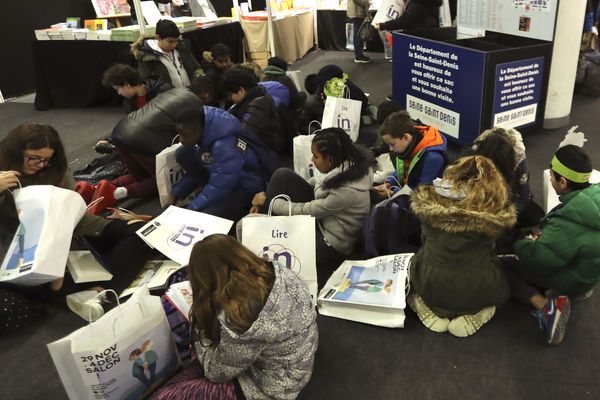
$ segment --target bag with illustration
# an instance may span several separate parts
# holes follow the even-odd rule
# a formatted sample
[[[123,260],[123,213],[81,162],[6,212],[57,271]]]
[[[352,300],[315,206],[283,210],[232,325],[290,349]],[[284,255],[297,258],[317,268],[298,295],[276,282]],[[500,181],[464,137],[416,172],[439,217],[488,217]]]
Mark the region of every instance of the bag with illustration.
[[[175,373],[180,363],[160,297],[150,295],[147,287],[135,292],[128,301],[115,307],[96,321],[55,342],[48,344],[48,348],[61,380],[70,399],[74,400],[121,399],[138,399],[150,393],[163,383]]]

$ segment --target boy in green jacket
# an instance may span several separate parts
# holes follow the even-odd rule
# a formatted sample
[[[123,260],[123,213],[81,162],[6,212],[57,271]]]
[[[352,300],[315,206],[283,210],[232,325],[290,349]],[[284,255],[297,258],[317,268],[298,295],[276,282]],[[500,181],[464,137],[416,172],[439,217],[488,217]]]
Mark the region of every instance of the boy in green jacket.
[[[547,336],[548,343],[555,345],[560,343],[563,339],[571,308],[569,298],[590,297],[593,288],[600,279],[600,198],[600,186],[588,183],[593,169],[590,159],[581,148],[573,145],[568,145],[558,149],[552,159],[550,175],[552,185],[562,202],[547,214],[541,224],[541,231],[534,233],[515,243],[514,250],[520,262],[510,264],[506,271],[511,285],[513,299],[524,304],[530,304],[536,309],[534,313]]]

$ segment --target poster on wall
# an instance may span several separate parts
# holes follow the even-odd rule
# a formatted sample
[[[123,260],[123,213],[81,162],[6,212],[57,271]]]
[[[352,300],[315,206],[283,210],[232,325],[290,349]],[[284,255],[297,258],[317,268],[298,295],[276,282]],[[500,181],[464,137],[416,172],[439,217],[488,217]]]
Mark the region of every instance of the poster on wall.
[[[130,7],[127,0],[91,0],[96,13],[97,18],[104,18],[109,17],[129,15],[130,13]]]
[[[544,57],[539,57],[530,59],[504,63],[496,65],[493,116],[493,125],[509,128],[524,127],[535,123],[542,90],[542,82],[544,67]]]
[[[464,27],[475,29],[479,29],[549,41],[553,41],[558,0],[459,0],[457,7],[457,24],[459,28]]]
[[[410,114],[412,118],[434,127],[461,144],[469,144],[479,134],[483,94],[485,59],[485,53],[464,48],[445,43],[403,34],[394,33],[393,56],[395,60],[406,60],[405,62],[394,64],[393,77],[393,96]]]

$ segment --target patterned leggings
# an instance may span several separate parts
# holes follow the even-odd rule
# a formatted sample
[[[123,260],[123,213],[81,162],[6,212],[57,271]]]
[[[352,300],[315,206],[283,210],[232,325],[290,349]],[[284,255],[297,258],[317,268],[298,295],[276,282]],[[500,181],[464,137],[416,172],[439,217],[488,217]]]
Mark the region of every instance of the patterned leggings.
[[[203,369],[198,360],[194,359],[190,364],[158,390],[153,395],[150,400],[197,400],[201,399],[212,400],[238,400],[236,393],[234,382],[220,383],[213,383],[204,376]]]

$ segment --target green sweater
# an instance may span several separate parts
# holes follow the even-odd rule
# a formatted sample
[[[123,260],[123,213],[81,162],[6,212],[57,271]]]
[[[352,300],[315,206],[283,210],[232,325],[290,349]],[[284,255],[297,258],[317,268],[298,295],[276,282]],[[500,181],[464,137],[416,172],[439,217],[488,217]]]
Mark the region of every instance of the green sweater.
[[[516,242],[514,248],[516,253],[524,267],[540,279],[538,283],[567,295],[574,296],[584,293],[593,288],[600,279],[600,185],[592,185],[587,188],[560,196],[561,205],[552,210],[542,221],[542,235],[535,241],[526,239]]]

